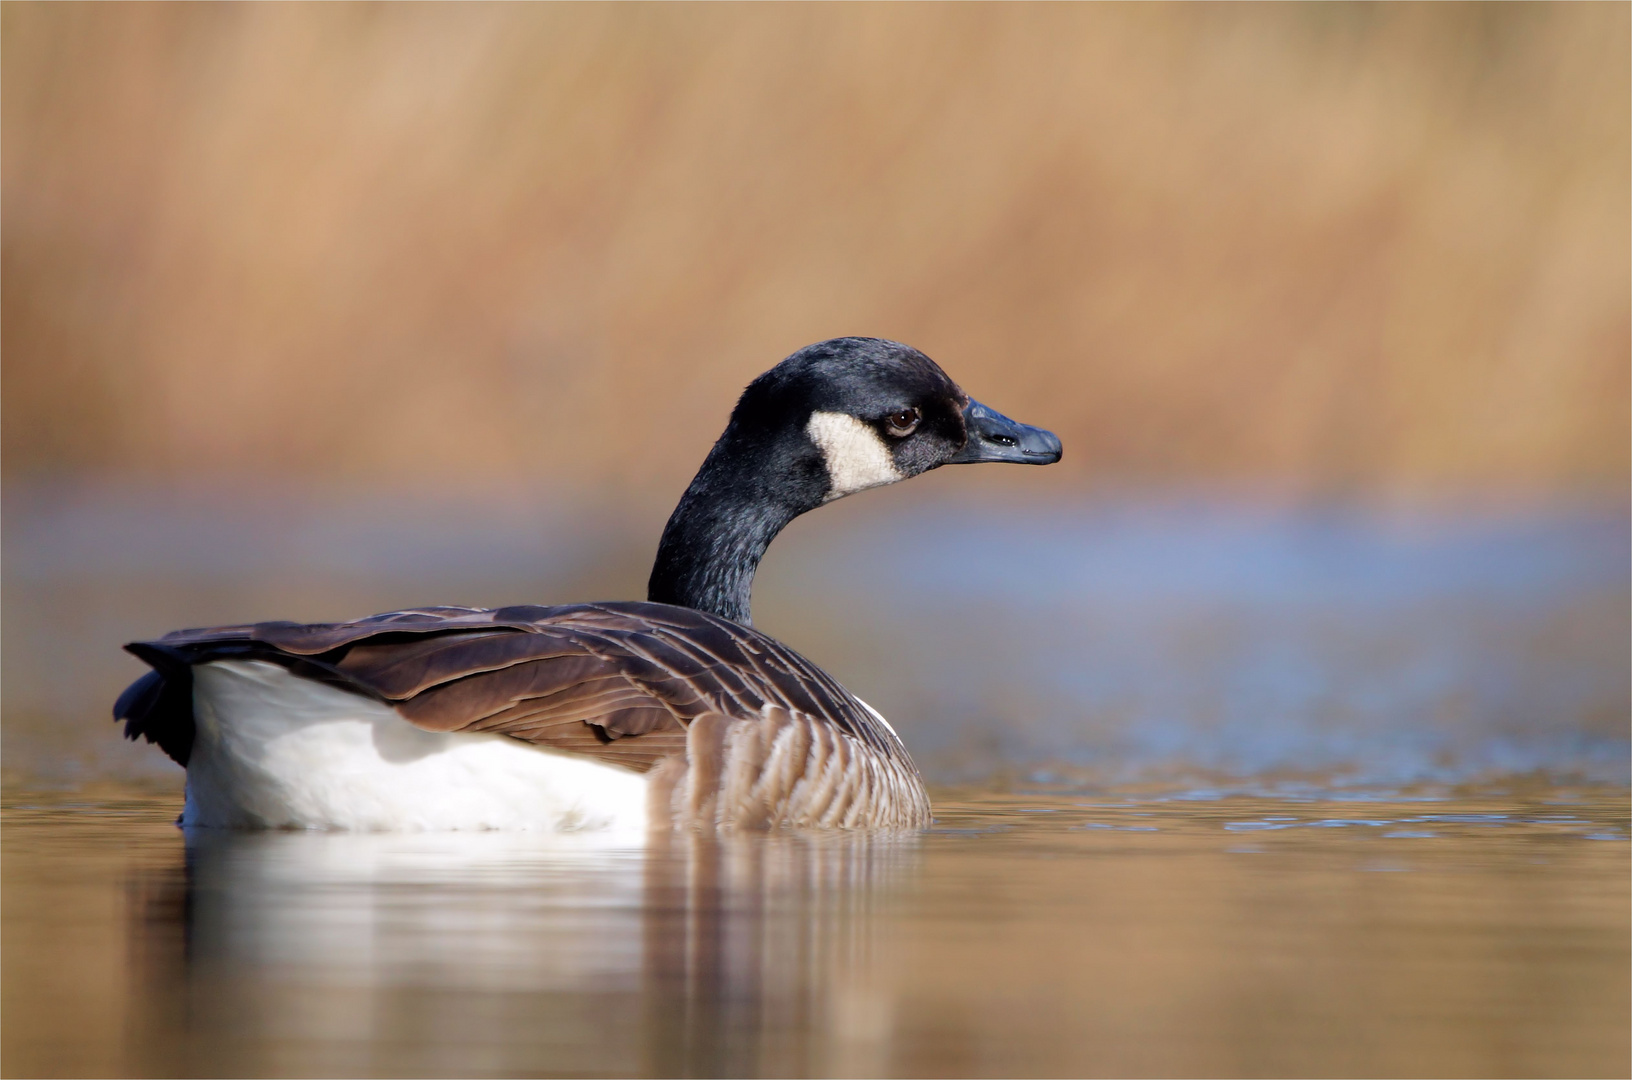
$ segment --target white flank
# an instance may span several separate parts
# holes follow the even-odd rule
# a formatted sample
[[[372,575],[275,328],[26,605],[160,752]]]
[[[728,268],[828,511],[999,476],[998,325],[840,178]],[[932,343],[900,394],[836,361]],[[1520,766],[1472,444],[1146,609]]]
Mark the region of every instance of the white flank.
[[[239,828],[295,828],[370,831],[490,830],[569,831],[601,829],[643,833],[647,827],[647,778],[625,769],[539,748],[502,735],[427,732],[413,726],[387,705],[293,674],[276,663],[249,661],[215,661],[193,668],[196,733],[188,767],[184,826]]]
[[[813,412],[806,428],[807,434],[822,452],[830,481],[830,489],[824,502],[867,489],[900,481],[905,478],[897,468],[887,446],[876,431],[854,416],[833,412]]]

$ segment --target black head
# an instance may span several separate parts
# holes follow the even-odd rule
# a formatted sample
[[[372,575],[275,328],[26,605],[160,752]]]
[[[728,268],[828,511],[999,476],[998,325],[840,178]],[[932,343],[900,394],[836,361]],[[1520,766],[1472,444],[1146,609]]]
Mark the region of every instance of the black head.
[[[821,490],[811,505],[914,476],[944,464],[1001,461],[1047,464],[1060,459],[1060,441],[1050,433],[1013,422],[968,397],[933,360],[909,346],[882,339],[853,337],[828,340],[798,351],[755,380],[740,398],[727,433],[753,443],[781,442],[796,466],[793,477],[808,497]]]
[[[1049,432],[1017,423],[969,398],[930,358],[908,346],[882,339],[852,337],[829,340],[801,349],[752,382],[742,394],[726,428],[676,509],[660,542],[648,598],[693,607],[748,623],[748,593],[753,572],[771,539],[793,518],[832,499],[906,479],[945,464],[1004,462],[1046,464],[1060,460],[1061,442]]]

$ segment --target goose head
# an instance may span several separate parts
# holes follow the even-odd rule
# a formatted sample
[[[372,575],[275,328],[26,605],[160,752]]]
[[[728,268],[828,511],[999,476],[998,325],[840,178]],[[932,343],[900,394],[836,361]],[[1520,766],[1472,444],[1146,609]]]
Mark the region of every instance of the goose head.
[[[841,497],[910,478],[943,465],[985,463],[1051,464],[1061,459],[1061,441],[1051,432],[1014,421],[966,395],[933,360],[909,346],[884,339],[848,337],[818,343],[799,350],[753,381],[742,394],[723,433],[679,503],[663,534],[649,587],[649,600],[691,606],[749,625],[748,601],[753,573],[771,540],[794,517]]]
[[[989,462],[1047,464],[1060,460],[1062,444],[1052,433],[1011,420],[966,395],[933,360],[909,346],[878,338],[839,338],[803,348],[754,381],[743,394],[732,416],[731,427],[762,449],[783,443],[781,458],[804,467],[781,473],[804,497],[804,509],[873,487],[900,481],[945,464]],[[809,478],[814,474],[822,481],[819,496]]]

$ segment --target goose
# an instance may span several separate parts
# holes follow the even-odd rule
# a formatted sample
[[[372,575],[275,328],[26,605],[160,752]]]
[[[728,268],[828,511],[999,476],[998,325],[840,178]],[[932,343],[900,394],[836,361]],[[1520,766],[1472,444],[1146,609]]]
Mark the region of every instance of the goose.
[[[810,828],[915,830],[930,823],[929,796],[903,743],[885,718],[800,654],[753,627],[750,610],[752,578],[769,544],[795,517],[834,500],[954,463],[1056,463],[1063,452],[1055,434],[1013,421],[968,396],[927,355],[895,341],[847,336],[801,348],[750,383],[662,532],[645,602],[416,608],[330,625],[281,621],[177,631],[124,647],[152,668],[120,695],[113,712],[128,739],[146,738],[187,770],[182,827],[383,831],[487,829],[538,831]]]

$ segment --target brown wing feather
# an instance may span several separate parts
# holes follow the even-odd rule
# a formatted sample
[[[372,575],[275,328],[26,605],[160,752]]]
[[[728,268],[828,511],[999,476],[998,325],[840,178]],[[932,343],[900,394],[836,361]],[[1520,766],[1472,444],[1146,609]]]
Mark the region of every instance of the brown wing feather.
[[[499,609],[429,608],[389,613],[350,623],[313,625],[274,623],[180,631],[129,648],[148,661],[187,665],[231,658],[265,659],[396,706],[407,721],[429,730],[493,732],[647,771],[666,758],[685,755],[687,728],[705,714],[743,722],[785,712],[853,737],[914,778],[917,774],[900,742],[853,697],[816,666],[760,632],[687,608],[645,603],[610,603],[548,607],[526,605]],[[126,726],[131,737],[154,732],[157,721],[134,716]]]

